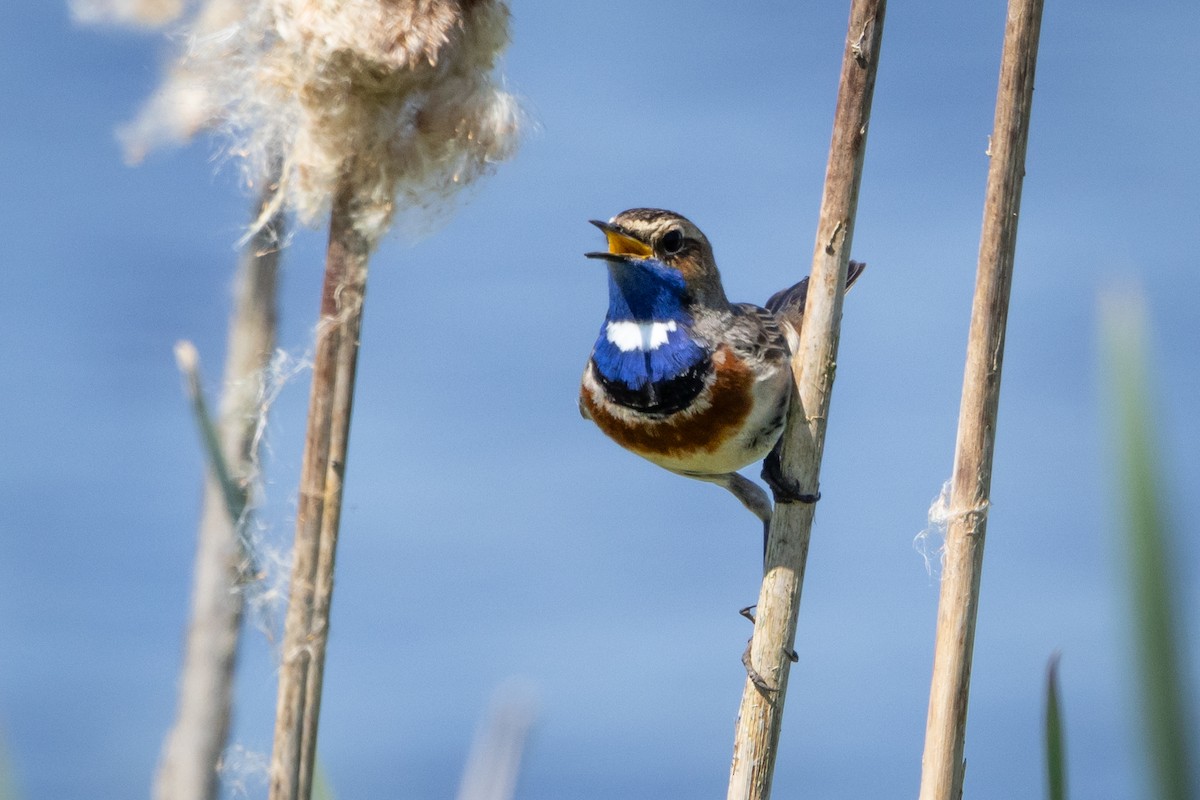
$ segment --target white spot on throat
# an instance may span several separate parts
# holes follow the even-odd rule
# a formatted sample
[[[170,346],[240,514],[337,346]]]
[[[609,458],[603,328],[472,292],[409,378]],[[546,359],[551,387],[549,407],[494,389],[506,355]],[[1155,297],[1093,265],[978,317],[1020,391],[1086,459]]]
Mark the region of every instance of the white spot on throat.
[[[609,342],[615,345],[623,352],[636,350],[651,351],[668,342],[669,334],[677,330],[676,320],[643,322],[628,320],[608,321],[606,328],[606,337]]]

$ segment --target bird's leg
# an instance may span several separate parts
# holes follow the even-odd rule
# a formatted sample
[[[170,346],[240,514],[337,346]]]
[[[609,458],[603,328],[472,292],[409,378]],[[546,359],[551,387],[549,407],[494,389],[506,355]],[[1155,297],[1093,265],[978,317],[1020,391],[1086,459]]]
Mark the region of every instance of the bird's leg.
[[[814,494],[802,492],[798,483],[785,477],[782,473],[778,443],[763,461],[762,477],[771,489],[776,503],[803,503],[812,504],[817,502],[821,496],[819,491]]]
[[[737,473],[729,473],[724,477],[728,478],[728,482],[720,483],[738,498],[743,505],[763,521],[763,556],[765,561],[767,543],[768,539],[772,514],[772,507],[765,491],[758,485]]]
[[[720,474],[708,474],[689,472],[679,472],[684,476],[722,486],[735,496],[743,505],[763,522],[763,550],[765,558],[766,545],[772,513],[772,505],[767,493],[754,482],[735,472]]]

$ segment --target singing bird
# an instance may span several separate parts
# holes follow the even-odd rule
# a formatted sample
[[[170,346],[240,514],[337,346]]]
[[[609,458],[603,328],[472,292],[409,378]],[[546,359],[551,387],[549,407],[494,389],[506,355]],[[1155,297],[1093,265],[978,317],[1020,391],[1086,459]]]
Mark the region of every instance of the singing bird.
[[[781,435],[794,389],[790,358],[798,343],[809,279],[773,295],[764,307],[727,300],[709,241],[691,221],[672,211],[640,208],[624,211],[607,222],[592,221],[606,236],[608,250],[585,255],[608,263],[609,308],[581,382],[580,411],[617,444],[675,473],[725,487],[769,527],[772,505],[764,489],[736,472],[770,455]],[[777,471],[777,459],[769,459],[763,474],[778,500],[812,502],[817,498],[789,492]],[[866,265],[850,261],[847,288],[858,278]]]

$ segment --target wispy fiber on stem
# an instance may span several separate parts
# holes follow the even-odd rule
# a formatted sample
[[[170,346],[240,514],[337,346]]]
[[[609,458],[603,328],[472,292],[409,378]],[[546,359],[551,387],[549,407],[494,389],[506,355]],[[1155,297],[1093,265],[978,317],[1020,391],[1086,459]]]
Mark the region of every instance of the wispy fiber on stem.
[[[842,308],[873,92],[880,53],[886,0],[853,0],[843,60],[830,150],[800,344],[791,362],[797,386],[782,439],[781,461],[784,477],[795,481],[801,492],[818,495],[820,468],[836,362]],[[772,686],[765,692],[747,678],[738,717],[728,793],[729,800],[763,800],[770,796],[795,633],[815,503],[777,503],[773,513],[750,659],[754,667]]]
[[[972,656],[990,492],[1005,333],[1032,98],[1043,0],[1010,0],[1001,65],[976,283],[968,341],[948,518],[934,660],[920,790],[920,800],[959,800],[962,794],[964,745]]]

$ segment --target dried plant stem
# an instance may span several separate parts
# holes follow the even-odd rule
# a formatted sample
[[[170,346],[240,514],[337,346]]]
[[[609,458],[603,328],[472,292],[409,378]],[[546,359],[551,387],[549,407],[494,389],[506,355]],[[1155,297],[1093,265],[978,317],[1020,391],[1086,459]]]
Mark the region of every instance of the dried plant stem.
[[[178,716],[166,740],[155,786],[157,800],[211,800],[218,795],[218,761],[225,746],[230,725],[233,681],[243,598],[238,588],[251,561],[238,539],[246,521],[247,486],[255,470],[255,441],[264,373],[275,345],[277,280],[282,217],[276,215],[260,228],[243,252],[239,266],[234,309],[230,323],[215,455],[210,461],[213,468],[207,481],[197,548],[189,630],[180,682]],[[197,375],[190,391],[200,392]],[[263,198],[269,198],[274,187],[267,187]],[[195,394],[194,402],[202,404],[202,395]]]
[[[783,437],[781,460],[783,475],[797,484],[802,492],[816,494],[837,355],[842,307],[872,99],[882,37],[886,0],[853,0],[840,80],[834,124],[801,339],[791,363],[797,386]],[[754,667],[774,688],[765,692],[748,679],[745,685],[736,728],[728,798],[761,800],[770,796],[789,670],[814,511],[814,504],[780,503],[775,506],[750,656]]]
[[[269,795],[272,800],[307,800],[311,793],[325,654],[333,586],[333,576],[362,313],[371,243],[355,223],[355,191],[349,180],[341,180],[333,201],[320,319],[316,332],[313,377],[301,481],[289,601],[284,634]]]
[[[953,473],[937,625],[936,642],[920,791],[920,800],[958,800],[962,793],[964,742],[972,655],[990,491],[1005,330],[1008,307],[1043,0],[1011,0],[1009,5],[995,117],[975,294],[969,336]]]
[[[533,701],[529,696],[511,693],[508,697],[498,695],[481,727],[472,746],[457,795],[457,800],[513,800],[523,754],[535,716]]]

